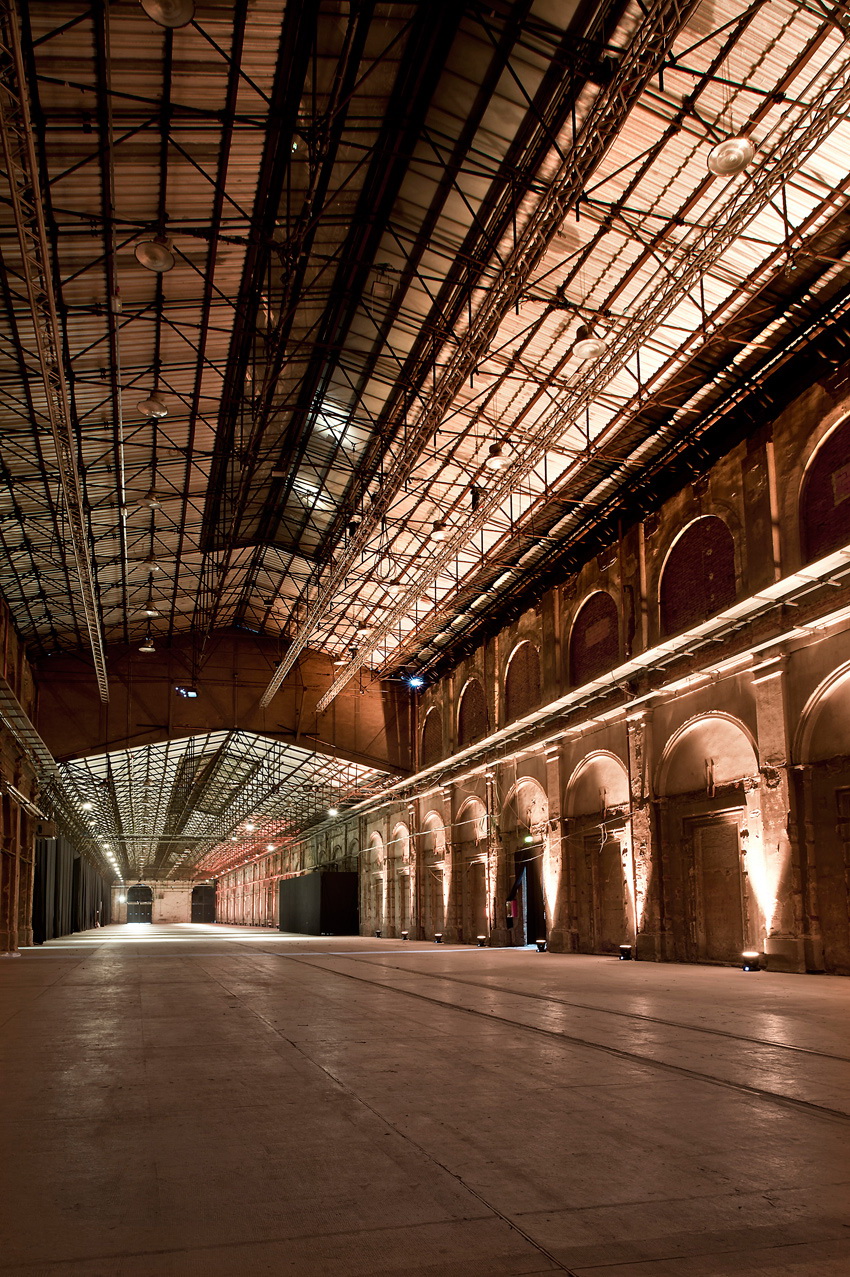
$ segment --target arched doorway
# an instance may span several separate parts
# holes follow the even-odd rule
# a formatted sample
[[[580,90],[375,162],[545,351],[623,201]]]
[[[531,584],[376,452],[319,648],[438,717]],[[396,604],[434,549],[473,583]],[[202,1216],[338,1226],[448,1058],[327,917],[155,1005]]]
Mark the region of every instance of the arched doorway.
[[[216,888],[214,883],[200,883],[193,888],[191,900],[191,922],[196,923],[214,923],[216,919]]]
[[[841,666],[815,690],[804,710],[794,753],[801,766],[792,773],[804,819],[800,823],[806,845],[802,863],[808,927],[814,927],[812,952],[806,957],[811,969],[850,974],[850,716],[850,666]]]
[[[738,963],[743,949],[764,947],[764,922],[754,888],[765,878],[759,819],[759,768],[754,745],[744,726],[727,714],[709,714],[687,722],[669,741],[660,762],[657,791],[666,801],[661,808],[661,841],[664,870],[664,891],[673,944],[672,957],[690,962]]]
[[[421,888],[423,939],[432,940],[436,934],[444,932],[446,924],[449,882],[447,876],[450,867],[446,863],[446,830],[441,816],[436,812],[430,812],[424,817],[422,833],[422,871],[423,879]]]
[[[572,889],[570,929],[572,947],[580,952],[617,953],[621,944],[633,944],[635,936],[634,882],[632,860],[627,831],[629,789],[625,766],[615,755],[600,751],[585,758],[575,769],[568,785],[565,808],[569,821],[567,845]]]
[[[488,899],[488,846],[486,809],[480,800],[474,798],[467,801],[458,813],[456,832],[462,879],[461,930],[460,938],[468,942],[474,942],[478,936],[489,936],[490,930]]]
[[[548,934],[544,882],[544,861],[549,857],[548,798],[539,783],[530,778],[518,782],[506,800],[502,818],[502,834],[509,870],[514,875],[507,894],[506,909],[509,943],[523,945],[546,939]]]
[[[129,888],[127,895],[127,923],[152,923],[152,911],[153,893],[151,887],[141,884],[137,884]]]

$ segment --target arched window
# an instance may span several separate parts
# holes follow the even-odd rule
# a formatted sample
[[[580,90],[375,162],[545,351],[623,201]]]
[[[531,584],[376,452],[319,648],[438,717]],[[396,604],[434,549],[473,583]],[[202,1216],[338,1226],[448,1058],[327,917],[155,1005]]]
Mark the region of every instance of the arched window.
[[[523,642],[514,652],[509,661],[505,681],[505,721],[509,722],[521,717],[538,706],[541,696],[541,679],[539,654],[535,645],[530,642]]]
[[[735,575],[734,546],[732,535],[724,521],[716,516],[705,516],[694,521],[676,541],[668,557],[663,571],[660,589],[661,630],[663,636],[675,634],[703,621],[734,603],[737,592]]]
[[[850,418],[833,430],[824,440],[812,459],[803,482],[800,505],[800,520],[803,560],[808,563],[823,557],[850,542],[850,462],[847,457],[850,446]]]
[[[581,686],[615,667],[619,662],[619,620],[616,605],[611,595],[604,591],[598,591],[591,595],[580,608],[572,628],[569,646],[569,678],[572,686]]]
[[[486,701],[484,691],[480,682],[474,678],[469,680],[462,692],[458,714],[458,745],[462,747],[485,735],[488,727]]]
[[[432,708],[426,716],[422,732],[421,755],[421,766],[426,767],[438,761],[443,754],[443,741],[442,718],[440,711],[436,708]]]

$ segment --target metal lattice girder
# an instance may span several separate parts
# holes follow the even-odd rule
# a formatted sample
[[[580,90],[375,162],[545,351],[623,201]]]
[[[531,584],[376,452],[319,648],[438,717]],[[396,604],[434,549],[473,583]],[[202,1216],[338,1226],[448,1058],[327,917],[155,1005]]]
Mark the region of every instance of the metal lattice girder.
[[[516,303],[546,247],[582,194],[588,178],[608,149],[651,76],[658,72],[693,4],[658,0],[646,9],[645,16],[619,62],[611,84],[595,99],[573,148],[566,155],[547,192],[518,237],[516,245],[489,283],[477,312],[430,393],[416,427],[399,450],[375,500],[333,571],[327,576],[314,603],[262,697],[261,704],[267,706],[327,612],[338,589],[366,547],[450,405],[458,389],[486,352],[503,314]],[[318,706],[320,712],[365,662],[364,654],[338,677]],[[405,597],[405,607],[395,608],[385,628],[388,633],[412,602]],[[488,513],[497,503],[487,502]]]
[[[45,397],[44,406],[55,448],[61,492],[67,515],[82,601],[101,701],[109,701],[105,649],[98,603],[98,595],[82,481],[77,464],[70,400],[63,362],[63,341],[54,292],[51,257],[45,225],[32,122],[29,113],[18,16],[14,0],[0,0],[0,129],[9,195],[21,253],[21,271],[33,322],[33,333]]]
[[[665,273],[635,309],[634,315],[625,321],[601,358],[561,393],[561,401],[536,428],[534,439],[519,447],[509,465],[493,480],[477,511],[421,563],[417,582],[399,597],[370,635],[370,650],[380,646],[412,608],[425,583],[432,584],[455,563],[473,535],[489,521],[584,407],[602,392],[612,376],[680,302],[683,291],[695,286],[756,216],[775,197],[793,172],[812,154],[850,106],[849,56],[845,52],[786,132],[780,132],[769,149],[762,149],[759,165],[746,184],[741,184],[727,203],[722,220],[696,229],[690,244],[681,242],[675,272]],[[352,658],[316,705],[320,714],[369,659],[369,652],[361,652]],[[306,641],[301,632],[263,695],[267,704],[280,682],[280,670],[286,673]],[[622,463],[599,486],[607,492],[628,480],[628,465]],[[321,591],[317,608],[325,601],[325,590]]]

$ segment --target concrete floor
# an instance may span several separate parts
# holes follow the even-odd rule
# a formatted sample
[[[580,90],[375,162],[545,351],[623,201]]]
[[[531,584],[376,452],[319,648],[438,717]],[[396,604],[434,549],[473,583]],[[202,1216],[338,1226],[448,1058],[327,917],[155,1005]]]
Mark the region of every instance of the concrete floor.
[[[485,1277],[562,1272],[599,1277],[846,1277],[850,1272],[850,980],[620,962],[613,959],[364,940],[291,937],[258,929],[188,926],[112,927],[57,941],[0,964],[0,1102],[4,1155],[0,1164],[0,1273],[101,1277],[281,1275]]]

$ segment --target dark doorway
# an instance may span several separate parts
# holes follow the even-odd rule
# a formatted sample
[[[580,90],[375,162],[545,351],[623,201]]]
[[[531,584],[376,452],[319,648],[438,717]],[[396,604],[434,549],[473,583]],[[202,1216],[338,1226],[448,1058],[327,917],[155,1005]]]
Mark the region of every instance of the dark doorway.
[[[191,922],[196,923],[214,923],[216,919],[216,891],[214,883],[203,883],[193,887],[191,902]]]
[[[127,895],[127,923],[152,923],[152,909],[153,893],[151,888],[140,883],[129,888]]]
[[[523,930],[523,936],[519,943],[533,944],[538,940],[546,939],[547,931],[542,876],[542,847],[538,845],[529,845],[516,852],[515,861],[517,875],[511,896],[517,895],[521,902],[520,919]]]
[[[725,816],[717,816],[695,822],[693,826],[695,909],[698,961],[737,963],[747,942],[738,822]]]

